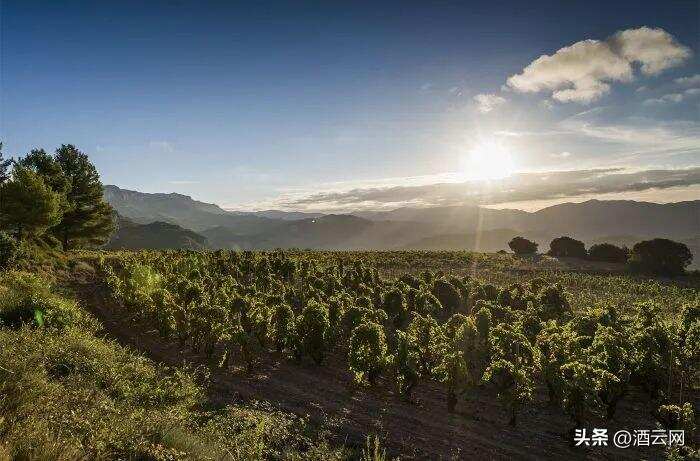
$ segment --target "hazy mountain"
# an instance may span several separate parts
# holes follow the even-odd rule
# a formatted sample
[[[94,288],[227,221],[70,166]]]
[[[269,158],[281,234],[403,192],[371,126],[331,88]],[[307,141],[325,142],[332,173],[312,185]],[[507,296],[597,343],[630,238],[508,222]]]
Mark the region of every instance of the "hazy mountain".
[[[609,201],[592,200],[581,203],[566,203],[549,207],[535,212],[526,212],[518,210],[499,210],[468,206],[425,208],[403,208],[388,212],[370,213],[361,213],[363,217],[375,220],[426,222],[432,223],[441,231],[436,234],[452,234],[456,231],[472,233],[495,229],[512,229],[518,231],[553,236],[567,234],[583,240],[597,238],[608,235],[632,235],[638,237],[649,237],[664,236],[670,238],[683,238],[697,234],[700,227],[700,200],[665,204],[630,201]],[[452,229],[452,232],[443,232],[444,229]]]
[[[251,214],[235,214],[227,211],[213,204],[197,201],[188,196],[174,193],[145,193],[122,189],[112,185],[104,186],[105,200],[110,203],[120,215],[139,223],[147,223],[159,221],[176,224],[185,228],[199,231],[217,226],[224,226],[230,228],[233,233],[244,234],[253,233],[268,229],[281,221]]]
[[[206,247],[208,241],[203,236],[174,224],[162,222],[156,222],[145,224],[138,224],[126,218],[117,217],[117,230],[105,247],[111,249],[202,249]]]
[[[696,235],[700,229],[700,200],[664,204],[630,201],[607,201],[591,200],[581,203],[566,203],[549,207],[527,215],[521,229],[554,233],[574,233],[582,240],[608,235],[633,235],[646,238],[661,236],[678,239]]]
[[[695,255],[699,249],[697,243],[700,226],[700,200],[665,204],[629,201],[606,201],[592,200],[581,203],[564,203],[533,212],[507,209],[501,210],[470,206],[460,206],[425,208],[403,208],[386,212],[360,212],[350,215],[325,215],[318,213],[288,212],[273,210],[255,212],[227,211],[213,204],[200,202],[182,194],[150,194],[120,189],[115,186],[105,186],[105,197],[120,214],[138,223],[164,222],[194,230],[208,239],[208,246],[217,248],[267,249],[281,247],[332,249],[389,249],[396,248],[451,249],[471,249],[483,251],[494,251],[507,248],[507,243],[514,235],[522,235],[539,242],[541,250],[546,250],[551,239],[565,234],[581,240],[588,245],[605,241],[630,247],[638,241],[654,237],[664,237],[688,242]]]
[[[264,210],[251,212],[241,211],[232,211],[229,212],[236,215],[260,216],[261,217],[290,221],[321,217],[325,215],[324,213],[291,212],[278,210]]]

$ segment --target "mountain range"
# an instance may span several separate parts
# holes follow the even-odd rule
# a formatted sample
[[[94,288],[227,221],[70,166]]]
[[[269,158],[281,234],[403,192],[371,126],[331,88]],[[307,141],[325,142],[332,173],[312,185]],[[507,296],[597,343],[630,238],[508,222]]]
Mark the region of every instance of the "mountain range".
[[[580,203],[563,203],[532,212],[509,209],[492,209],[471,205],[427,208],[400,208],[392,211],[343,214],[304,213],[273,210],[250,212],[225,210],[217,205],[198,201],[182,194],[146,193],[121,189],[115,186],[105,186],[105,197],[119,215],[132,223],[122,229],[122,243],[130,241],[123,236],[141,226],[159,222],[161,226],[150,231],[166,233],[165,223],[179,227],[179,231],[168,227],[169,238],[161,241],[161,245],[172,243],[174,247],[195,245],[210,248],[263,249],[282,248],[353,249],[467,249],[490,252],[506,249],[508,241],[515,235],[522,235],[539,243],[541,250],[546,250],[551,239],[565,234],[591,244],[605,241],[629,246],[640,240],[656,237],[664,237],[686,242],[695,254],[700,253],[700,200],[663,204],[622,200],[591,200]],[[204,239],[197,239],[185,232],[197,233]]]

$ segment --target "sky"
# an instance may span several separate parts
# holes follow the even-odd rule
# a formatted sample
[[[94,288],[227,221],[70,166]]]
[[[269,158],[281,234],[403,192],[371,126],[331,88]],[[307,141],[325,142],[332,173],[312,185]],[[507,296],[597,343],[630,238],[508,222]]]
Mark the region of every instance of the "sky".
[[[123,1],[119,2],[0,0],[0,135],[6,155],[20,157],[36,146],[50,150],[69,142],[90,155],[104,183],[145,192],[178,192],[234,210],[276,209],[318,211],[343,211],[466,204],[533,209],[560,202],[591,199],[633,199],[660,202],[700,199],[700,9],[698,1],[632,1],[337,2]]]

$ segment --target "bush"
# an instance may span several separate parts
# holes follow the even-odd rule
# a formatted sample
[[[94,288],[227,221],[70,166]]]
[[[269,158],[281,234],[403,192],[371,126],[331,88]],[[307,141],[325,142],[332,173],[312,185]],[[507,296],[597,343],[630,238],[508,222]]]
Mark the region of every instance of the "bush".
[[[550,249],[548,253],[550,256],[561,257],[586,258],[587,254],[584,243],[580,241],[567,236],[563,236],[554,239],[550,243]]]
[[[686,268],[692,261],[693,255],[685,244],[665,239],[655,239],[647,241],[643,241],[634,245],[630,257],[630,265],[632,270],[647,273],[670,276],[683,274]]]
[[[407,316],[408,311],[403,294],[399,288],[395,288],[384,295],[383,304],[383,310],[387,313],[390,320],[397,326],[403,323]]]
[[[367,382],[373,385],[378,376],[385,367],[387,360],[387,347],[385,335],[383,329],[379,324],[372,322],[365,322],[356,327],[353,331],[350,340],[349,365],[350,369],[353,373],[357,382]]]
[[[327,349],[327,336],[330,326],[328,307],[316,302],[310,302],[302,312],[297,331],[301,338],[302,349],[319,365],[323,360]]]
[[[392,357],[392,363],[396,381],[398,392],[402,399],[409,401],[412,390],[418,382],[419,377],[417,360],[418,352],[415,347],[409,340],[405,332],[399,330],[397,333],[397,343],[396,350]]]
[[[439,300],[442,307],[450,313],[457,311],[461,306],[462,302],[459,291],[451,284],[447,280],[439,279],[434,282],[432,294]]]
[[[47,281],[36,275],[20,272],[8,272],[0,279],[0,283],[3,288],[0,292],[0,327],[18,328],[24,325],[54,329],[61,329],[75,325],[93,331],[99,327],[96,320],[80,309],[74,301],[61,298],[52,294],[50,290],[50,285]]]
[[[614,263],[624,263],[628,260],[629,251],[627,248],[619,247],[609,243],[603,243],[599,244],[596,244],[590,247],[588,254],[590,260]]]
[[[7,233],[0,231],[0,270],[6,269],[12,265],[19,255],[20,249],[19,243]]]
[[[518,235],[510,241],[509,244],[510,249],[517,255],[531,255],[537,253],[538,244]]]

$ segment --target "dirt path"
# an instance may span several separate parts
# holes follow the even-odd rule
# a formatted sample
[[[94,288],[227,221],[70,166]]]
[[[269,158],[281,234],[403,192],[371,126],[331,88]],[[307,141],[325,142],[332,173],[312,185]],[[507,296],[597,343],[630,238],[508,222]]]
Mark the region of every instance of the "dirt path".
[[[356,388],[341,356],[332,355],[322,367],[308,363],[296,364],[277,353],[268,353],[253,373],[245,373],[240,365],[235,363],[226,371],[212,367],[208,392],[212,402],[218,404],[257,401],[267,401],[280,410],[304,416],[328,428],[335,440],[353,445],[363,445],[367,434],[378,434],[391,454],[400,454],[405,459],[626,459],[657,459],[660,452],[635,449],[599,448],[571,448],[562,435],[572,425],[559,409],[552,409],[545,403],[543,395],[538,395],[535,404],[529,406],[521,417],[517,429],[510,428],[505,422],[507,418],[496,399],[485,391],[477,390],[451,414],[446,411],[445,393],[437,383],[423,382],[415,389],[415,403],[405,403],[396,398],[390,386],[384,382],[371,389]],[[119,306],[109,301],[105,287],[88,278],[71,281],[70,286],[76,293],[82,305],[102,321],[107,335],[157,361],[172,366],[186,364],[207,365],[207,358],[160,337],[151,327],[133,321]],[[643,396],[634,393],[620,405],[616,424],[601,424],[597,427],[608,427],[611,434],[618,429],[651,429],[655,427]]]

